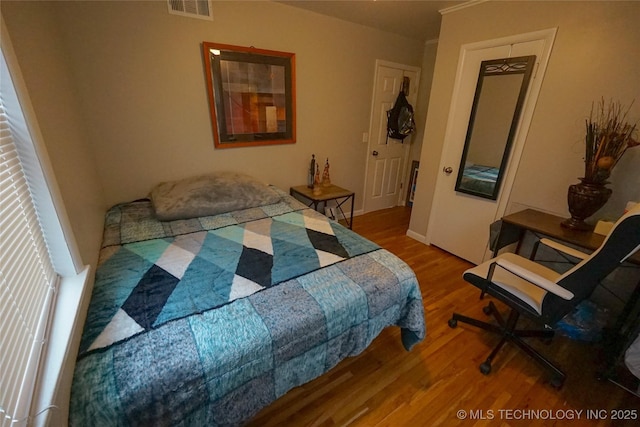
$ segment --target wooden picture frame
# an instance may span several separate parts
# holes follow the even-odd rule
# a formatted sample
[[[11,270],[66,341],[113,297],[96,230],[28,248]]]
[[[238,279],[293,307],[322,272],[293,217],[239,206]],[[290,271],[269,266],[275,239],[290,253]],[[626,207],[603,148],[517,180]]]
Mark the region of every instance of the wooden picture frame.
[[[226,148],[296,143],[295,63],[295,54],[291,53],[207,42],[203,42],[203,53],[215,148]]]

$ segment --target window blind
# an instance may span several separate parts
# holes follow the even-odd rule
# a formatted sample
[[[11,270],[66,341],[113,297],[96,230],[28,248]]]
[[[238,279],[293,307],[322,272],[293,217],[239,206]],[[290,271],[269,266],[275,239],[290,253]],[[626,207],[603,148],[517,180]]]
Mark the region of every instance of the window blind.
[[[58,277],[52,264],[26,177],[11,130],[10,119],[6,113],[0,92],[0,323],[0,427],[22,425],[27,423],[41,353],[44,345],[48,320],[58,281]]]

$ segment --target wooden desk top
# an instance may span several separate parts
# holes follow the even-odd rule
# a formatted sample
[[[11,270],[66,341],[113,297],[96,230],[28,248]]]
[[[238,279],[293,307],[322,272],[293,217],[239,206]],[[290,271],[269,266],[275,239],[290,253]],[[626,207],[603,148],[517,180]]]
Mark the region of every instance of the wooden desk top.
[[[527,209],[516,213],[508,215],[502,218],[503,222],[509,224],[525,229],[540,233],[558,240],[591,250],[598,249],[606,237],[590,231],[578,231],[565,228],[560,225],[565,218],[531,209]],[[640,263],[640,251],[629,260],[635,263]]]
[[[605,236],[594,233],[590,231],[577,231],[562,227],[561,223],[565,218],[531,209],[527,209],[522,211],[502,217],[502,221],[526,229],[544,234],[550,237],[554,238],[592,250],[597,249],[604,240]]]
[[[296,193],[316,202],[323,201],[332,200],[337,198],[346,197],[350,197],[354,195],[354,192],[340,187],[333,184],[327,187],[321,187],[321,195],[313,195],[313,189],[308,187],[305,185],[291,187],[290,190],[291,193]]]

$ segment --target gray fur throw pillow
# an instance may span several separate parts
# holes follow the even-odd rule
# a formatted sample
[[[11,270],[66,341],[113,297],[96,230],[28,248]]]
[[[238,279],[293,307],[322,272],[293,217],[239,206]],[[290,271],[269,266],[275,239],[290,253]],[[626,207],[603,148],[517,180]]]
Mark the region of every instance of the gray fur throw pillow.
[[[262,206],[279,202],[281,198],[279,194],[262,182],[246,174],[224,171],[188,178],[181,180],[161,183],[152,189],[150,196],[157,218],[162,221],[166,221],[214,215],[247,208]]]

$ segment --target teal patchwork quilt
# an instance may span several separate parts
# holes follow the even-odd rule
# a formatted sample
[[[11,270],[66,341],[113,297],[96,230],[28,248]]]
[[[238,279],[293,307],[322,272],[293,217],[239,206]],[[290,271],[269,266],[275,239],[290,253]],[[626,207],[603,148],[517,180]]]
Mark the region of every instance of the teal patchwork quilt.
[[[385,327],[395,325],[401,328],[402,342],[407,350],[425,337],[424,310],[415,273],[399,258],[278,190],[282,196],[280,203],[207,217],[165,222],[156,221],[150,201],[142,200],[112,207],[106,214],[104,238],[92,296],[80,346],[71,394],[70,426],[212,426],[241,425],[264,407],[291,389],[322,375],[346,357],[361,353]]]

